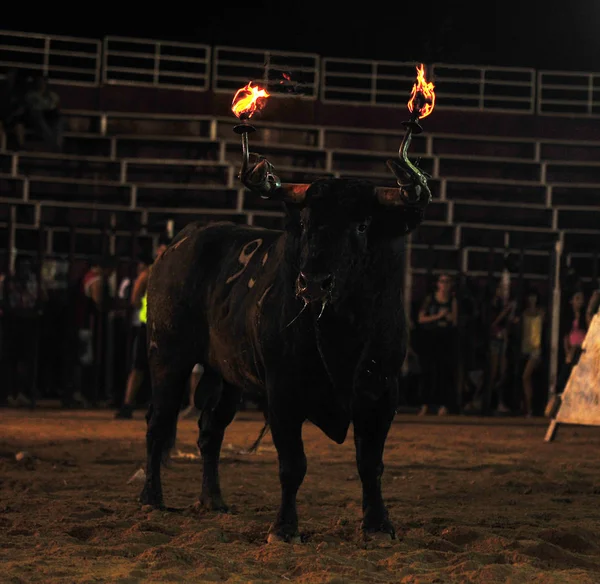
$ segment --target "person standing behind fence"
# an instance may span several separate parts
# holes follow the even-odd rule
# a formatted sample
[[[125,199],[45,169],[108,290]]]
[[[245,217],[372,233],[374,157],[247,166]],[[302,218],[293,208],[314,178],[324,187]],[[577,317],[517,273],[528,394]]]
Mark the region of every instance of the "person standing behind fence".
[[[75,384],[78,388],[70,400],[75,405],[87,406],[92,399],[91,387],[96,382],[92,377],[94,366],[100,367],[100,373],[104,369],[101,362],[103,355],[96,354],[98,335],[102,334],[102,320],[108,307],[106,305],[109,300],[115,297],[116,289],[116,271],[117,259],[112,256],[101,260],[90,267],[81,280],[78,286],[77,304],[76,308],[78,337],[77,350],[78,356],[76,370],[77,379]]]
[[[555,393],[559,394],[562,393],[566,386],[573,368],[578,362],[582,352],[582,346],[587,330],[586,316],[584,311],[585,301],[585,297],[583,291],[576,289],[569,301],[570,306],[565,316],[561,330],[566,331],[563,337],[564,359],[557,381]]]
[[[34,390],[36,367],[40,318],[43,298],[37,276],[33,271],[30,259],[23,256],[17,256],[15,264],[15,274],[9,279],[6,292],[8,296],[8,310],[4,316],[6,327],[4,341],[7,359],[7,372],[8,404],[14,406],[31,405]]]
[[[134,329],[134,343],[131,369],[127,380],[126,393],[122,406],[115,414],[115,419],[132,419],[137,395],[145,377],[148,373],[147,346],[146,321],[147,307],[147,294],[148,280],[152,263],[149,258],[139,273],[133,286],[130,302],[137,316],[138,325]],[[168,246],[162,242],[157,249],[156,259],[160,258]]]
[[[56,92],[51,90],[45,77],[40,76],[35,79],[33,88],[25,95],[26,114],[27,124],[33,131],[37,135],[44,140],[45,143],[53,149],[62,152],[63,130],[64,123],[60,110],[60,99]]]
[[[444,273],[439,275],[435,292],[425,298],[418,315],[419,333],[419,356],[421,367],[421,381],[422,405],[419,415],[430,413],[432,409],[437,408],[438,415],[446,415],[455,405],[457,400],[456,375],[457,368],[456,335],[456,328],[458,316],[457,302],[452,291],[452,279],[450,275]]]
[[[595,314],[597,314],[600,308],[600,288],[595,290],[594,290],[590,298],[586,311],[586,320],[588,329]]]
[[[491,314],[490,319],[491,323],[490,327],[488,381],[488,401],[495,392],[497,396],[496,413],[501,414],[510,413],[510,409],[506,404],[504,397],[508,366],[508,357],[507,353],[510,325],[514,319],[516,306],[514,301],[510,300],[508,284],[500,280],[495,290],[495,294],[491,301],[489,309]]]
[[[538,290],[530,289],[527,294],[525,307],[521,316],[516,318],[515,322],[521,322],[521,358],[524,365],[522,376],[523,398],[523,410],[528,418],[533,415],[533,376],[542,359],[543,328],[545,317],[545,311],[540,305],[540,296]]]

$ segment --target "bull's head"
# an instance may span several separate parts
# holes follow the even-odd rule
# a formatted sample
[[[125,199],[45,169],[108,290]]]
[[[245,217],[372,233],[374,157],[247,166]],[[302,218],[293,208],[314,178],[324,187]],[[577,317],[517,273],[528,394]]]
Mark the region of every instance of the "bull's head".
[[[264,158],[258,156],[258,161],[243,168],[239,176],[246,187],[264,198],[279,200],[285,203],[288,220],[288,234],[298,242],[297,271],[295,283],[296,296],[307,304],[316,303],[323,310],[326,304],[335,302],[363,272],[363,267],[376,242],[386,237],[392,239],[406,234],[421,222],[426,207],[431,200],[431,193],[427,184],[427,175],[407,160],[406,145],[404,140],[398,160],[387,162],[397,179],[399,188],[377,187],[369,181],[350,179],[320,179],[311,184],[282,184],[273,171],[272,165]]]

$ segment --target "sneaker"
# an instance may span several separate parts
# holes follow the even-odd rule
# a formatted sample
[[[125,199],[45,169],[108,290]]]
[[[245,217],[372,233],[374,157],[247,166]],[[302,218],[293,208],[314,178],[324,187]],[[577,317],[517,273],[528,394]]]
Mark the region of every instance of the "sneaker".
[[[482,408],[480,402],[475,400],[473,400],[465,405],[462,411],[466,414],[471,414],[480,413]]]
[[[31,401],[22,393],[20,391],[16,397],[9,397],[7,401],[9,406],[16,407],[26,407],[31,406]]]
[[[511,413],[511,411],[504,403],[500,402],[497,407],[496,409],[496,413],[501,414],[507,414]]]
[[[72,405],[75,407],[87,408],[89,407],[89,403],[88,402],[83,396],[80,391],[78,391],[73,394],[71,401]]]
[[[132,419],[133,417],[133,408],[129,405],[125,404],[121,406],[121,407],[115,414],[115,419]]]
[[[419,411],[418,414],[419,416],[423,416],[428,414],[429,413],[429,409],[427,405],[423,405]]]

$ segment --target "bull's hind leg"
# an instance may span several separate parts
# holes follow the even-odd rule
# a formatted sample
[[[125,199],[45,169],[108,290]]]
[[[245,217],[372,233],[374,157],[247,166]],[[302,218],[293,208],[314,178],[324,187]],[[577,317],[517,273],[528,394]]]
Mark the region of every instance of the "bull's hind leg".
[[[389,519],[387,510],[383,500],[381,488],[381,480],[384,468],[383,459],[383,452],[385,443],[395,411],[388,399],[384,397],[375,402],[363,401],[355,406],[353,419],[357,466],[362,485],[362,501],[363,515],[362,530],[366,536],[378,534],[388,534],[394,539],[395,531]]]
[[[152,400],[146,415],[147,427],[146,439],[147,451],[146,482],[140,496],[140,502],[160,508],[164,508],[161,480],[161,463],[168,455],[169,450],[174,446],[179,409],[194,362],[184,363],[174,360],[168,365],[151,358],[150,365],[152,388]]]
[[[222,498],[219,475],[219,460],[225,430],[234,418],[241,395],[241,390],[230,385],[224,383],[218,402],[214,407],[204,407],[198,423],[199,427],[199,433],[198,446],[202,455],[203,467],[203,473],[202,490],[199,503],[210,510],[228,512],[228,507]],[[200,389],[202,385],[206,380],[201,380]]]

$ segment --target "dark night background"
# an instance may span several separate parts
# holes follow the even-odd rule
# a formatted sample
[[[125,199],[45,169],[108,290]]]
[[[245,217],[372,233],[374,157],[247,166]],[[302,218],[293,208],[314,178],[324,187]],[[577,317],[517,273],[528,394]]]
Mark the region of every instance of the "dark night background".
[[[520,66],[558,70],[600,71],[600,0],[516,0],[471,2],[465,0],[395,1],[367,0],[363,3],[314,1],[228,2],[218,0],[213,2],[179,3],[171,2],[54,4],[50,10],[38,10],[27,4],[27,12],[16,4],[5,4],[0,23],[0,29],[101,38],[106,34],[253,48],[313,52],[323,56],[404,61],[416,60],[462,64]]]

